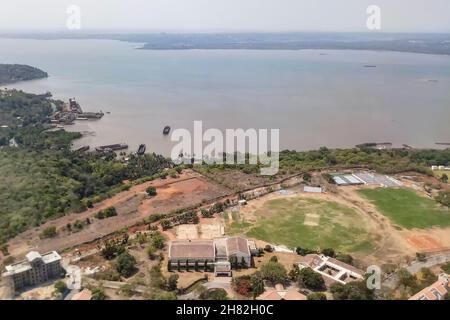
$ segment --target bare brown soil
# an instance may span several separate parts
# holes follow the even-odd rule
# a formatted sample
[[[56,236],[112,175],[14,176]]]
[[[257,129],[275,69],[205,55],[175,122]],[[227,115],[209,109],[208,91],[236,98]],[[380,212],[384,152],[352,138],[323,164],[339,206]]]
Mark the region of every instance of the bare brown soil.
[[[10,255],[18,257],[24,256],[29,250],[36,250],[43,252],[54,250],[61,250],[72,247],[101,238],[123,228],[128,227],[140,222],[145,218],[155,213],[168,213],[174,210],[188,207],[199,204],[203,201],[211,201],[219,197],[227,195],[230,191],[209,181],[197,173],[187,169],[177,178],[170,178],[146,182],[142,184],[134,186],[127,191],[122,192],[97,204],[93,208],[80,213],[72,213],[58,219],[49,221],[37,228],[31,229],[17,236],[8,242]],[[88,217],[93,222],[78,232],[62,231],[68,223],[73,223],[77,220],[83,221]],[[116,208],[118,215],[114,217],[101,220],[93,219],[94,214],[100,210],[105,209],[112,206]],[[49,239],[40,239],[39,234],[48,226],[54,226],[60,231],[56,237]],[[146,194],[146,189],[151,186],[155,186],[158,195],[150,199]]]

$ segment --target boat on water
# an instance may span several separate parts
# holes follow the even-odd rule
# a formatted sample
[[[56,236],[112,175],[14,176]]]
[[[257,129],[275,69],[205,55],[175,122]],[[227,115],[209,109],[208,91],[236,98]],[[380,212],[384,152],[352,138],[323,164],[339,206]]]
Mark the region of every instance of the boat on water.
[[[171,127],[169,126],[165,126],[163,130],[163,134],[166,135],[168,135],[170,133],[171,129]]]
[[[140,144],[137,152],[137,155],[141,155],[145,154],[146,149],[146,145],[144,144]]]
[[[75,149],[74,151],[77,152],[85,152],[89,150],[90,148],[90,146],[86,145],[87,146],[82,146],[80,147]]]
[[[128,145],[124,143],[121,143],[119,144],[106,145],[102,146],[96,147],[96,151],[114,151],[128,149]]]
[[[374,65],[364,65],[365,68],[375,68],[378,66]]]

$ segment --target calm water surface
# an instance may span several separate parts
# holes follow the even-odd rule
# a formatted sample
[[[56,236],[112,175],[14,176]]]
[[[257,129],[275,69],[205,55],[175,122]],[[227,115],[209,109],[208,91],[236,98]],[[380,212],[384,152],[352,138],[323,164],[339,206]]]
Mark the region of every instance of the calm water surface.
[[[322,146],[337,147],[350,147],[360,143],[372,141],[391,141],[398,145],[407,144],[418,147],[434,147],[437,141],[450,141],[450,56],[443,56],[388,52],[311,50],[297,51],[194,50],[190,51],[158,51],[136,50],[136,44],[105,40],[32,40],[0,39],[0,62],[29,64],[48,71],[50,78],[20,83],[9,86],[36,93],[51,91],[56,97],[67,101],[69,97],[76,97],[84,110],[109,112],[101,121],[80,122],[69,128],[86,134],[75,145],[89,144],[95,146],[126,141],[134,151],[140,143],[146,143],[149,150],[168,155],[173,143],[161,134],[163,127],[193,129],[193,120],[203,120],[205,127],[224,128],[280,128],[281,149],[308,150]],[[376,68],[365,68],[364,65],[376,65]]]

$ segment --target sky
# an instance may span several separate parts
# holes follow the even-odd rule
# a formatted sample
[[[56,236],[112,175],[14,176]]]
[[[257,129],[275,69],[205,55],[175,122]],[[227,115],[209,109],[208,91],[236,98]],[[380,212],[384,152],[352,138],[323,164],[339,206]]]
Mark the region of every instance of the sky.
[[[283,32],[287,31],[348,32],[367,32],[366,21],[368,17],[366,10],[369,5],[378,5],[381,10],[381,32],[450,32],[450,0],[0,0],[0,31],[66,31],[67,9],[70,5],[77,5],[81,10],[81,31],[97,30],[112,31],[192,32]]]

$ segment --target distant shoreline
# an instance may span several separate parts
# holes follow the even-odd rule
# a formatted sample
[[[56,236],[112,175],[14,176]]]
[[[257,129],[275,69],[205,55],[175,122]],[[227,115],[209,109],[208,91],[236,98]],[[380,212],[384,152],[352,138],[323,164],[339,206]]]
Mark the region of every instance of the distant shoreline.
[[[102,34],[98,33],[84,34],[52,33],[26,34],[2,33],[0,38],[46,40],[115,40],[143,44],[138,50],[246,50],[274,50],[287,51],[310,50],[347,50],[403,52],[422,54],[450,55],[450,34],[412,34],[362,33],[217,33],[177,34],[173,33],[131,34]]]

